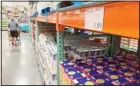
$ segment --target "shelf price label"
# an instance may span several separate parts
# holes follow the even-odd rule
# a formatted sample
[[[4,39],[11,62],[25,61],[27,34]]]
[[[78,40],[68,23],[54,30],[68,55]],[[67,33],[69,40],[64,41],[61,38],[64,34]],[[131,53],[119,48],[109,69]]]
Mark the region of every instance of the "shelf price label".
[[[103,23],[104,13],[104,7],[95,7],[97,8],[93,7],[95,8],[90,8],[86,9],[85,14],[85,28],[88,29],[102,31],[103,27]]]

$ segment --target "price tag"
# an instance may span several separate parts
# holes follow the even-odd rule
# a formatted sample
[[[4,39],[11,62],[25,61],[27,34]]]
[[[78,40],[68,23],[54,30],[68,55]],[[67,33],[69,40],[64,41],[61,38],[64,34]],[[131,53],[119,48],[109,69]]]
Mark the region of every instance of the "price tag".
[[[90,8],[86,9],[85,14],[85,28],[88,29],[102,31],[103,27],[103,23],[104,11],[104,7],[95,7],[97,8],[93,7],[95,8]]]

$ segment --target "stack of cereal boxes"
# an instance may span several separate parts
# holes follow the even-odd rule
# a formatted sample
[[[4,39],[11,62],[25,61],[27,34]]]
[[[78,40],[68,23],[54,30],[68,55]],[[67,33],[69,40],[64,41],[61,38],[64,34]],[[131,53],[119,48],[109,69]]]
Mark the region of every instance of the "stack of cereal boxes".
[[[98,57],[94,58],[95,57],[84,59],[79,59],[74,63],[71,62],[67,60],[60,63],[60,73],[61,85],[100,85],[104,86],[105,85],[109,86],[118,85],[118,86],[123,85],[121,86],[128,85],[140,85],[140,75],[139,71],[140,67],[138,63],[139,59],[139,58],[135,56],[130,54],[125,54],[127,55],[116,55],[112,57],[105,57],[107,56],[102,57]]]

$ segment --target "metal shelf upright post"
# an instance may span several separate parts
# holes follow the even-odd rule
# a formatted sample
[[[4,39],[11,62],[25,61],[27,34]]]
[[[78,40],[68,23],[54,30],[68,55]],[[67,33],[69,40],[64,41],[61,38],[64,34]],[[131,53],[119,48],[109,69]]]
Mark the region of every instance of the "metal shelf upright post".
[[[58,23],[59,17],[58,18],[59,13],[57,11],[56,13],[56,18],[57,16],[56,21],[56,25],[57,35],[56,39],[57,37],[57,85],[60,85],[60,74],[59,69],[60,71],[59,67],[59,63],[64,60],[64,27],[58,24],[60,23]]]

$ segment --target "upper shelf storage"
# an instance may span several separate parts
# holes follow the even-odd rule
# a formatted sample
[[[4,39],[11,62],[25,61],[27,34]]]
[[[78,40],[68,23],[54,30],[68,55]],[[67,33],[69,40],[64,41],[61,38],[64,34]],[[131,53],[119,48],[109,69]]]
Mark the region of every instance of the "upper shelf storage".
[[[107,3],[90,4],[85,6],[71,7],[67,7],[63,9],[60,9],[56,11],[49,13],[46,15],[47,19],[47,22],[53,23],[57,23],[61,25],[74,27],[77,28],[89,30],[94,31],[111,34],[127,37],[138,39],[139,39],[139,2],[105,2]],[[57,13],[58,11],[58,15]]]
[[[113,34],[123,36],[134,38],[139,38],[139,2],[110,2],[112,3],[107,3],[95,5],[90,6],[86,7],[79,8],[66,10],[59,12],[59,24],[69,26],[85,29],[96,31]],[[96,23],[100,25],[101,25],[101,27],[96,25]],[[96,8],[98,9],[93,9]],[[95,26],[94,24],[95,22]],[[101,12],[98,12],[99,11]],[[95,13],[96,12],[98,13]]]

